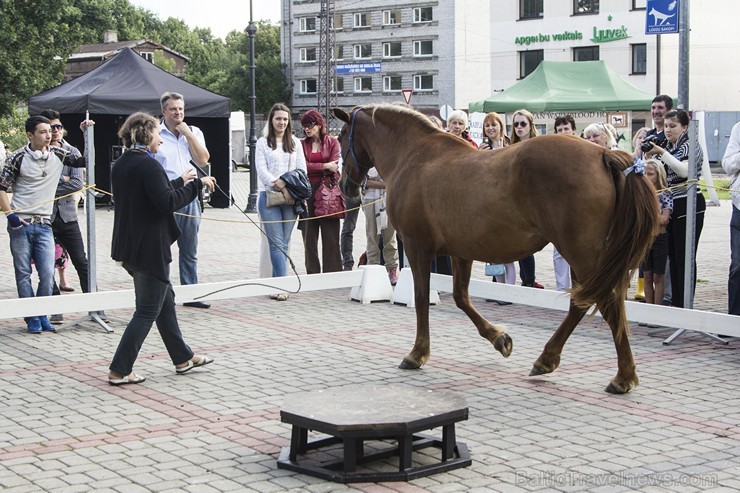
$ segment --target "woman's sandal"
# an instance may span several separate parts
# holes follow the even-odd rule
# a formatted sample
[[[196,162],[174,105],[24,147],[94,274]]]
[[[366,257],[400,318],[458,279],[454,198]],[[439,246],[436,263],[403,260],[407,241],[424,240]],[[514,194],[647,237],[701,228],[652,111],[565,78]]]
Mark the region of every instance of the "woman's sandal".
[[[187,363],[187,365],[181,368],[176,368],[176,374],[183,374],[197,367],[204,366],[213,362],[214,362],[214,359],[207,356],[203,355],[198,362],[194,362],[191,358]]]
[[[117,386],[131,384],[138,384],[144,382],[147,378],[136,374],[132,372],[128,375],[118,379],[114,379],[109,377],[109,384],[112,385]]]

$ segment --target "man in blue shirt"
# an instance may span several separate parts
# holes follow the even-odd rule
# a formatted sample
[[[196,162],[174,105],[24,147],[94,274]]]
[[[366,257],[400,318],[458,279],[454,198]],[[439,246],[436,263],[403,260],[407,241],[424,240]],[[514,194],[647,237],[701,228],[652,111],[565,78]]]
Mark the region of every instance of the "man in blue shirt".
[[[172,92],[165,92],[160,99],[163,117],[161,125],[161,137],[163,142],[155,157],[162,165],[170,180],[178,179],[185,171],[192,169],[191,160],[201,167],[206,166],[210,157],[203,134],[199,128],[184,123],[185,113],[185,104],[183,95]],[[197,258],[198,234],[201,217],[201,206],[197,198],[174,214],[176,221],[182,232],[178,240],[180,283],[185,285],[198,283],[197,270]],[[183,304],[183,305],[198,308],[210,308],[208,303],[197,301]]]

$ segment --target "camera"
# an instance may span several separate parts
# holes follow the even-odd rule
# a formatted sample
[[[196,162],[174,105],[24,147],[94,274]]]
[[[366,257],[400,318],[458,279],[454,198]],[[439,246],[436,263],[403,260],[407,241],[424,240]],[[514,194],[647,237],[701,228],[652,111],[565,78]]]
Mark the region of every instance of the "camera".
[[[650,135],[644,139],[640,147],[642,152],[647,152],[651,150],[652,148],[652,143],[659,147],[659,138],[655,135]]]

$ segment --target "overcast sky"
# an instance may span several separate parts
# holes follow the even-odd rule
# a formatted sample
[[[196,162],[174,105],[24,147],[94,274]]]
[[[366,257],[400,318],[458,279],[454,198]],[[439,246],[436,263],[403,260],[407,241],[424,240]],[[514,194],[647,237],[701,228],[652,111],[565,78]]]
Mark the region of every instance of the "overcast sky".
[[[189,27],[208,27],[215,36],[223,39],[227,33],[233,30],[242,30],[246,28],[249,22],[249,8],[250,0],[130,0],[131,3],[151,11],[163,21],[170,17],[182,19]],[[267,20],[277,23],[280,19],[280,0],[252,0],[252,4],[254,21]]]

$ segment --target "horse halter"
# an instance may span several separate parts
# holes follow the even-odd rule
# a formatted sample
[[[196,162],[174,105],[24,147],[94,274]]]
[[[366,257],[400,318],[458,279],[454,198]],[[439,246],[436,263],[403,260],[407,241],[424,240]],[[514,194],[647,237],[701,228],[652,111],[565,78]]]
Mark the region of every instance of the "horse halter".
[[[365,166],[360,163],[356,156],[353,140],[354,129],[356,116],[360,110],[356,109],[352,114],[350,125],[349,138],[349,142],[348,149],[342,157],[343,163],[346,163],[346,159],[349,153],[351,153],[353,158],[353,162],[356,167],[359,173],[360,168],[367,170],[369,170],[371,166]],[[362,183],[357,183],[348,173],[344,176],[353,184],[359,187],[362,187]]]

